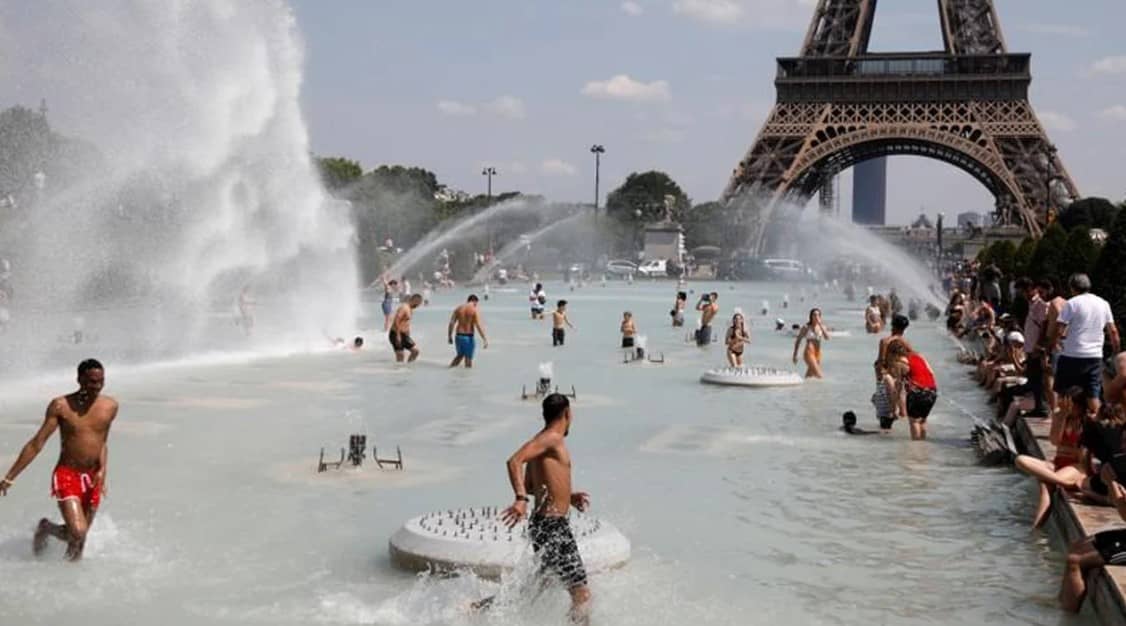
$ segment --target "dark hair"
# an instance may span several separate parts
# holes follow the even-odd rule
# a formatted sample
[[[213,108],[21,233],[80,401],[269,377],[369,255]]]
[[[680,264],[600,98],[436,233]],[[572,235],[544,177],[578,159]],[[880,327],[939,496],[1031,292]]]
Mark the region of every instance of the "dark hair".
[[[537,291],[542,290],[542,283],[536,283],[535,286],[535,290]]]
[[[357,347],[361,347],[364,345],[364,341],[363,337],[359,336],[358,336],[354,338],[353,342],[353,346],[359,348]]]
[[[388,282],[389,285],[397,285],[398,283],[399,282],[395,279],[393,279]]]
[[[1034,285],[1030,278],[1024,277],[1020,277],[1014,281],[1013,285],[1015,289],[1023,291],[1033,287]]]
[[[478,297],[476,294],[472,294],[467,298],[467,302],[471,302],[475,303],[479,301]]]
[[[569,400],[565,395],[558,393],[552,393],[545,397],[542,403],[543,413],[545,424],[549,424],[561,418],[569,407]]]
[[[906,330],[911,322],[908,317],[901,314],[895,314],[892,319],[892,330]]]
[[[1043,278],[1036,281],[1035,286],[1042,290],[1044,296],[1049,296],[1054,294],[1055,290],[1055,285],[1053,280],[1049,278]]]
[[[563,307],[567,305],[567,301],[565,300],[559,300],[557,303],[557,308],[559,308]]]
[[[687,300],[688,296],[687,292],[682,291],[678,291],[677,295],[677,299],[680,300]]]
[[[821,309],[816,307],[815,307],[810,310],[809,315],[809,322],[812,323],[815,311],[817,313],[821,313]]]
[[[842,422],[844,426],[848,427],[855,426],[857,422],[857,418],[856,414],[852,411],[846,411],[842,416]]]
[[[415,293],[410,296],[409,301],[413,302],[414,301],[419,301],[419,302],[423,301],[423,298],[421,294]]]
[[[90,370],[104,370],[103,366],[97,359],[90,358],[80,362],[77,367],[77,373],[80,378],[82,376]]]
[[[718,295],[720,295],[716,292],[711,292],[710,296],[711,295],[713,300],[718,299]]]

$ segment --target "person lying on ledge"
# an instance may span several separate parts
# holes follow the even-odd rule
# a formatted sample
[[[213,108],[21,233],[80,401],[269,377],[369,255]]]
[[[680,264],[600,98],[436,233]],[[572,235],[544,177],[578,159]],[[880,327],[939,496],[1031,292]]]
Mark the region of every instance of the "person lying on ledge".
[[[1086,595],[1086,577],[1091,570],[1107,565],[1126,565],[1126,528],[1116,528],[1099,532],[1076,542],[1069,549],[1059,597],[1063,609],[1072,612],[1079,612]],[[1119,480],[1126,477],[1126,455],[1118,454],[1102,466],[1098,477],[1106,487],[1110,503],[1114,506],[1122,519],[1126,521],[1126,489]],[[1108,409],[1119,413],[1118,422],[1122,423],[1121,408],[1104,405],[1104,413]]]

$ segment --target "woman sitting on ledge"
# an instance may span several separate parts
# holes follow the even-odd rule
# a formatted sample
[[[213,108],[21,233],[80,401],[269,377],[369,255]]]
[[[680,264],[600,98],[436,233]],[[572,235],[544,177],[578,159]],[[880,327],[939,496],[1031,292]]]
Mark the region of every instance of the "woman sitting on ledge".
[[[1039,501],[1033,523],[1034,528],[1040,528],[1047,520],[1050,512],[1052,492],[1056,486],[1072,492],[1080,491],[1086,475],[1087,464],[1081,462],[1081,453],[1080,442],[1083,433],[1084,409],[1085,403],[1080,392],[1074,396],[1079,409],[1057,417],[1052,421],[1049,439],[1056,448],[1056,456],[1050,461],[1023,454],[1016,457],[1015,464],[1019,470],[1036,478],[1039,482]]]

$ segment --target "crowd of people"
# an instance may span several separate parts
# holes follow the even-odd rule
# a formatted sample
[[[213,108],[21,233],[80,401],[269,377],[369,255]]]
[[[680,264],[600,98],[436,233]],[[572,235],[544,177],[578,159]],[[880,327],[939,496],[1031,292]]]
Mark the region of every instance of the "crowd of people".
[[[961,359],[974,367],[970,374],[987,390],[1000,422],[1012,427],[1018,417],[1036,417],[1049,419],[1049,439],[1056,452],[1050,460],[1026,454],[1016,456],[1015,467],[1038,481],[1039,497],[1032,524],[1040,528],[1050,516],[1053,493],[1087,504],[1113,506],[1126,521],[1126,390],[1126,353],[1122,353],[1119,333],[1109,302],[1092,292],[1091,280],[1084,274],[1074,274],[1061,286],[1049,277],[1018,277],[1008,282],[995,267],[971,267],[949,277],[950,295],[946,323],[951,332],[971,345]],[[1091,570],[1109,564],[1126,564],[1126,527],[1100,531],[1070,545],[1059,599],[1064,610],[1079,611],[1087,591],[1087,575]],[[1010,283],[1009,297],[1005,299],[1002,284]]]

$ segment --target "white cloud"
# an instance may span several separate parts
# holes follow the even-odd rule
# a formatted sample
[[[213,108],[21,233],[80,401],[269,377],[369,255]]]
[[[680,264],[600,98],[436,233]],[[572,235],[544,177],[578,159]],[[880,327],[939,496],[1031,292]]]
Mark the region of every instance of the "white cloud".
[[[477,110],[473,105],[451,100],[442,100],[437,103],[437,107],[440,113],[447,116],[458,117],[471,116],[476,114]]]
[[[1073,37],[1086,37],[1090,32],[1085,28],[1077,25],[1042,23],[1030,23],[1018,26],[1017,29],[1021,31],[1036,34],[1055,35]]]
[[[604,81],[590,81],[582,88],[581,93],[589,97],[600,99],[609,99],[638,102],[657,101],[667,101],[672,98],[668,82],[663,80],[658,80],[648,83],[637,81],[624,74],[620,74]]]
[[[626,14],[632,16],[639,16],[643,14],[644,10],[642,6],[636,2],[628,0],[620,4],[620,6],[622,11]]]
[[[1094,74],[1121,74],[1126,73],[1126,56],[1112,56],[1102,58],[1096,61],[1091,65],[1090,72]]]
[[[1078,127],[1076,121],[1064,114],[1048,110],[1038,111],[1039,118],[1045,129],[1060,132],[1069,132],[1074,130]]]
[[[676,0],[673,4],[673,12],[701,21],[719,24],[731,24],[740,20],[745,12],[743,6],[733,0]]]
[[[543,174],[554,176],[574,176],[577,172],[577,168],[571,163],[555,158],[544,160],[541,164],[540,169]]]
[[[1116,104],[1101,111],[1100,116],[1107,119],[1126,122],[1126,105],[1120,104]]]
[[[484,109],[496,115],[511,119],[524,119],[526,115],[524,102],[519,98],[509,95],[503,95],[484,105]]]

